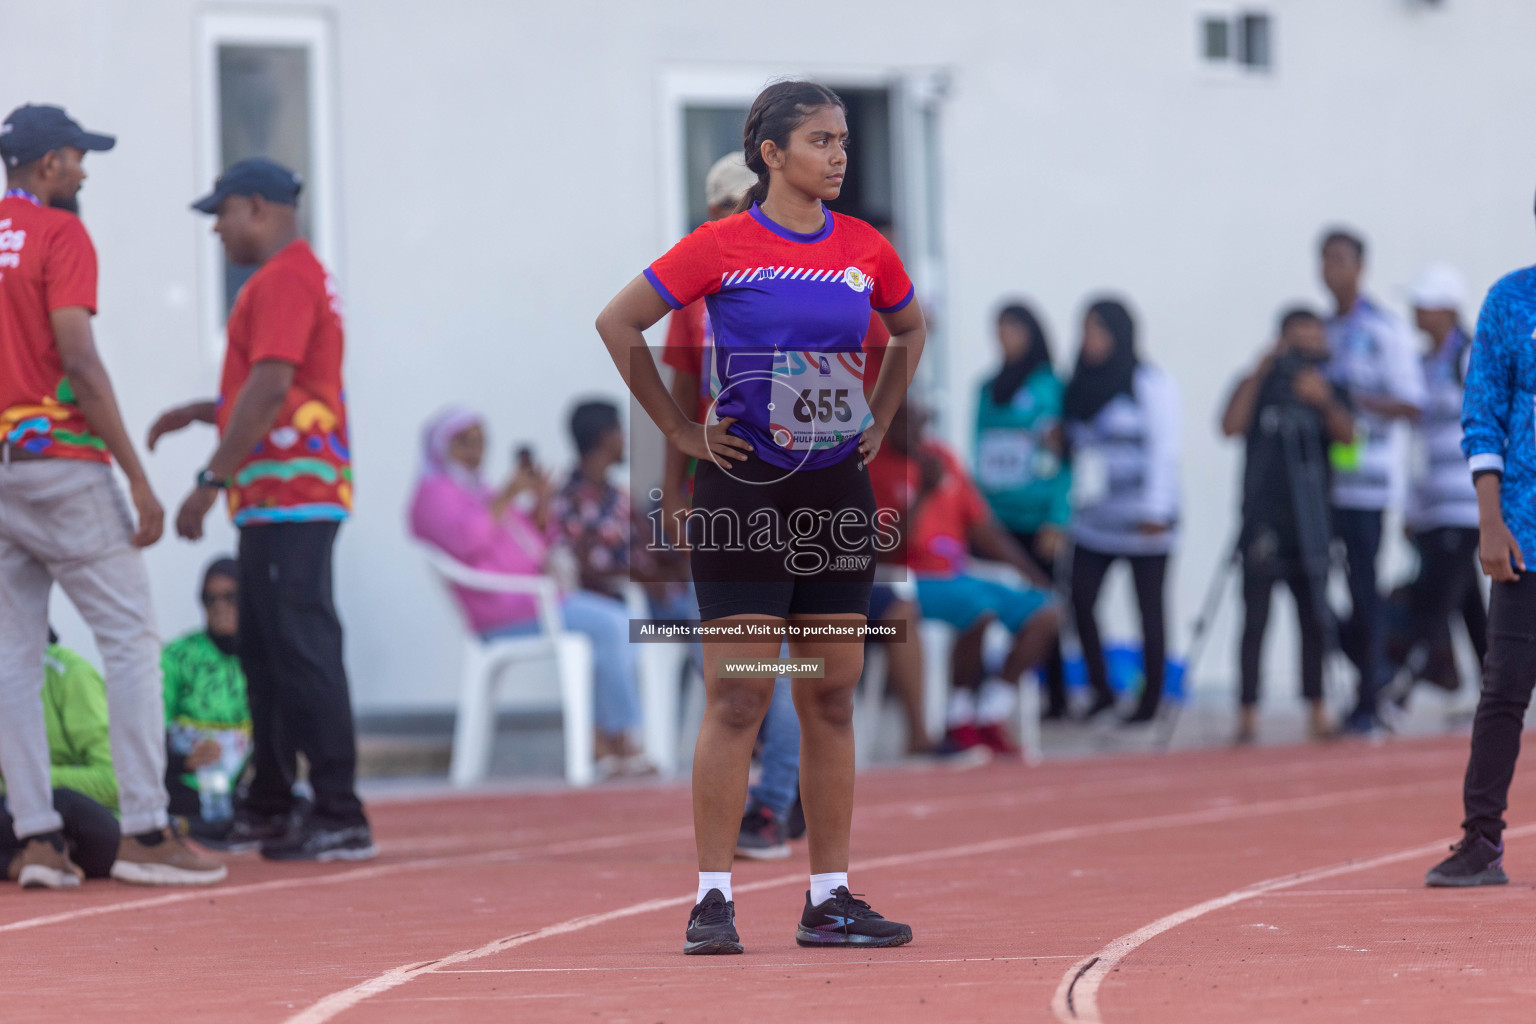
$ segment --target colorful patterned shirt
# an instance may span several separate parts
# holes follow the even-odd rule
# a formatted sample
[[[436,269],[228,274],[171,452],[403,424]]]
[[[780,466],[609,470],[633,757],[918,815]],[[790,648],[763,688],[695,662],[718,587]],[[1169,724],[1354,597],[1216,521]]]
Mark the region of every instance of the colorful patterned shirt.
[[[228,344],[221,382],[218,415],[219,430],[226,430],[236,398],[257,363],[272,360],[291,364],[295,369],[294,380],[274,426],[233,475],[227,498],[236,526],[281,522],[339,521],[349,516],[352,500],[352,472],[342,370],[344,339],[340,303],[334,282],[303,239],[297,239],[268,260],[242,288],[228,320]]]

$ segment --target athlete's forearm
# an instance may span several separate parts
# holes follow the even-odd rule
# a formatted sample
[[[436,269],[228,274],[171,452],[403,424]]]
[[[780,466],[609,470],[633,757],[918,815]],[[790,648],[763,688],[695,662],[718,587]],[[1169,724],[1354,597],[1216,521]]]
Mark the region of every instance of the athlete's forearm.
[[[869,404],[876,422],[884,428],[890,424],[909,389],[925,345],[926,329],[920,321],[916,326],[900,334],[892,334]]]
[[[690,422],[663,382],[653,356],[646,344],[643,332],[662,318],[670,308],[645,278],[641,276],[631,281],[608,305],[597,318],[596,329],[625,384],[656,425],[669,440],[679,434]]]

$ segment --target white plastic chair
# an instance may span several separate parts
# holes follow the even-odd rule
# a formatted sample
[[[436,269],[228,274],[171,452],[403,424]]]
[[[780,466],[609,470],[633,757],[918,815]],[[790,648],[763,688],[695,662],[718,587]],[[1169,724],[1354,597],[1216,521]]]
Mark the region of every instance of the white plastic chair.
[[[558,703],[562,711],[566,781],[572,786],[589,786],[596,779],[593,757],[593,652],[587,636],[562,630],[555,582],[544,576],[491,573],[470,568],[436,548],[422,543],[421,548],[431,568],[447,582],[472,590],[533,595],[537,603],[538,632],[527,636],[486,641],[470,633],[464,648],[449,780],[457,787],[475,786],[488,776],[495,733],[499,678],[507,668],[515,668],[519,696],[531,704]]]

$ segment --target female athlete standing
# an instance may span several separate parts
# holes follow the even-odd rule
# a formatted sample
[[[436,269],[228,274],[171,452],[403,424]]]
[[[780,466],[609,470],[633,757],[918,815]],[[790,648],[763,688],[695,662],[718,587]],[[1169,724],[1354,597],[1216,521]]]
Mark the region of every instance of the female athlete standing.
[[[776,658],[779,637],[751,639],[747,626],[832,621],[844,626],[862,626],[867,614],[878,540],[874,499],[864,466],[876,453],[917,366],[925,338],[924,321],[903,266],[888,242],[869,224],[825,210],[823,202],[838,197],[847,167],[848,132],[843,103],[832,91],[811,82],[784,81],[768,86],[751,107],[744,131],[744,156],[758,179],[739,214],[700,226],[624,288],[598,318],[597,329],[632,393],[672,444],[699,461],[690,526],[692,569],[705,628],[740,628],[729,638],[705,636],[706,708],[693,762],[693,804],[700,873],[697,902],[688,920],[686,954],[741,953],[729,880],[755,740],[775,679],[724,674],[727,662]],[[801,785],[810,849],[810,887],[796,937],[799,945],[895,946],[911,940],[911,928],[886,920],[849,892],[847,875],[854,775],[852,693],[862,670],[863,644],[789,638],[791,657],[822,659],[823,675],[791,680],[802,728]],[[644,343],[643,330],[700,297],[706,297],[715,340],[709,357],[717,423],[695,424],[670,396]],[[898,357],[885,359],[867,407],[863,406],[861,347],[872,309],[883,317]]]

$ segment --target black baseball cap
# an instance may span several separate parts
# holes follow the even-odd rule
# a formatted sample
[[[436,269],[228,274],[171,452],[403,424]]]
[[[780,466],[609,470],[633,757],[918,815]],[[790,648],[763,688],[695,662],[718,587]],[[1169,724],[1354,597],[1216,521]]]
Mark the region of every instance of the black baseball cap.
[[[258,195],[270,201],[288,205],[296,205],[303,181],[297,173],[270,159],[257,157],[241,160],[231,165],[216,181],[212,193],[192,203],[192,208],[203,213],[216,214],[221,202],[232,195],[249,196]]]
[[[32,162],[55,150],[72,147],[87,151],[105,151],[114,148],[115,136],[86,131],[59,106],[26,104],[12,111],[0,125],[0,154],[8,168],[15,168]]]

